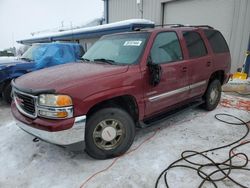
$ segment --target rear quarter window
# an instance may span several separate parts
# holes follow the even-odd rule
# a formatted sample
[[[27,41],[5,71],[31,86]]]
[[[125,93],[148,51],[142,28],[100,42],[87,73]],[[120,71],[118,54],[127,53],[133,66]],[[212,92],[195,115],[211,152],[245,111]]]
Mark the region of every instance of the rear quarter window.
[[[204,30],[204,32],[207,38],[214,53],[224,53],[229,52],[229,49],[227,44],[224,38],[220,32],[215,30]]]

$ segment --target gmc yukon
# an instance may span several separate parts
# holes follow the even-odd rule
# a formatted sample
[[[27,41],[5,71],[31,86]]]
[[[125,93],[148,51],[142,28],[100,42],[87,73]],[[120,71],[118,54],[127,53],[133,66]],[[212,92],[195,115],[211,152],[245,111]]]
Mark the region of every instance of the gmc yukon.
[[[162,117],[165,113],[195,101],[201,101],[203,107],[207,110],[214,110],[220,101],[221,93],[221,86],[228,81],[231,61],[229,49],[225,40],[220,32],[208,26],[188,26],[175,25],[165,28],[158,28],[104,36],[92,46],[82,58],[82,63],[72,63],[58,66],[30,73],[12,81],[14,101],[12,105],[12,112],[20,128],[29,133],[45,141],[59,145],[66,146],[85,141],[86,150],[89,155],[98,159],[105,159],[121,155],[129,149],[135,136],[135,128],[148,126],[155,120]]]

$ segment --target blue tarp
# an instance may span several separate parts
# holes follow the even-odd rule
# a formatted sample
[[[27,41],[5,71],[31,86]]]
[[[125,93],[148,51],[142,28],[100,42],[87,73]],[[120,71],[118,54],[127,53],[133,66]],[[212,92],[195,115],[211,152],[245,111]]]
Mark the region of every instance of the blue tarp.
[[[56,42],[58,43],[49,43],[35,44],[30,47],[20,58],[7,59],[0,61],[0,83],[16,78],[30,72],[44,68],[66,63],[75,62],[80,59],[83,54],[83,49],[81,45],[76,43],[62,43]]]
[[[83,54],[82,48],[77,44],[67,43],[47,43],[49,44],[44,44],[40,45],[36,50],[35,49],[32,55],[35,62],[35,69],[41,69],[43,68],[52,66],[66,63],[70,62],[74,62],[79,59]]]

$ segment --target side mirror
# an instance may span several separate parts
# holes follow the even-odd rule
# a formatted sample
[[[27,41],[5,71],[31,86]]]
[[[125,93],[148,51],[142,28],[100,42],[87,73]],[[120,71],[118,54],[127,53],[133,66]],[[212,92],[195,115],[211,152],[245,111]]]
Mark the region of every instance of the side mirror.
[[[156,64],[153,63],[151,57],[149,56],[147,65],[149,69],[150,75],[150,83],[152,86],[156,86],[160,83],[162,74],[162,69],[160,65]]]

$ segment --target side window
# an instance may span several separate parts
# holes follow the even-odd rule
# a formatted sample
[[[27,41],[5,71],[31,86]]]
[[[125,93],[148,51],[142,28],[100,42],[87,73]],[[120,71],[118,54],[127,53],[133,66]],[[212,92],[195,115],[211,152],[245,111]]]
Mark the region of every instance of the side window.
[[[229,52],[229,49],[227,44],[224,38],[221,33],[215,30],[205,30],[204,32],[211,46],[214,53],[222,53]]]
[[[183,59],[182,57],[182,53],[179,41],[177,36],[175,32],[162,32],[164,33],[159,33],[156,37],[151,50],[151,56],[152,62],[157,64],[169,62],[176,61]]]
[[[186,42],[190,58],[195,58],[205,56],[207,54],[207,50],[203,40],[202,39],[199,33],[192,31],[186,31],[188,32],[184,32],[183,35]]]

